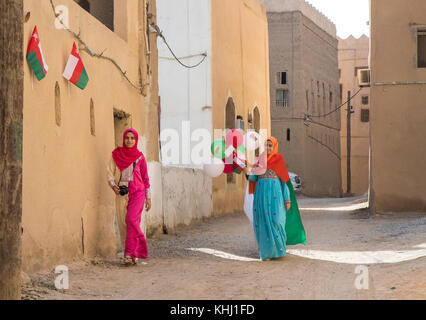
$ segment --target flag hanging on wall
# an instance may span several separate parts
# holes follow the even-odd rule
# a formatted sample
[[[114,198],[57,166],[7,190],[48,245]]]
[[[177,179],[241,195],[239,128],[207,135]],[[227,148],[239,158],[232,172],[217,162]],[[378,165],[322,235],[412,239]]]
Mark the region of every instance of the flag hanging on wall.
[[[73,47],[63,74],[63,77],[81,89],[85,88],[89,80],[87,73],[77,49],[76,45],[74,42]]]
[[[39,36],[36,25],[35,26],[30,40],[28,45],[26,57],[28,62],[36,77],[40,81],[47,75],[48,67],[45,61],[42,50]]]

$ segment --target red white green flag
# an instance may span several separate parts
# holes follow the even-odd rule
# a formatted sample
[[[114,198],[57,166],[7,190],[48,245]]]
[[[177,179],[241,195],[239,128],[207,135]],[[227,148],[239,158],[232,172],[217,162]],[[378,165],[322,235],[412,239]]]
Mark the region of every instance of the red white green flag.
[[[75,43],[74,42],[73,47],[63,74],[63,77],[81,89],[85,88],[89,80],[87,73],[84,66],[81,58],[79,54]]]
[[[28,45],[26,58],[28,62],[36,77],[39,81],[43,79],[47,73],[48,67],[45,61],[42,50],[40,42],[39,34],[38,34],[36,26],[35,27]]]

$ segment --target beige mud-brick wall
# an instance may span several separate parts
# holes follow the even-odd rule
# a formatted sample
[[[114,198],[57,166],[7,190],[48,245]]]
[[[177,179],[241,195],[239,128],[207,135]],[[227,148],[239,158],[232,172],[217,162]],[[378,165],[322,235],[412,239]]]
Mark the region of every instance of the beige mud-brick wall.
[[[269,87],[269,66],[268,29],[266,11],[259,0],[218,0],[212,2],[212,45],[213,55],[212,59],[213,129],[225,129],[226,103],[231,96],[235,106],[236,116],[241,116],[245,122],[245,131],[248,126],[247,118],[250,112],[253,116],[253,110],[257,105],[260,115],[260,128],[270,134]],[[246,184],[244,175],[236,175],[235,183],[228,183],[225,174],[213,180],[213,214],[218,214],[235,212],[243,210],[243,201]]]
[[[351,116],[351,194],[360,195],[368,191],[369,185],[369,122],[361,122],[361,110],[370,110],[370,105],[371,99],[370,94],[370,90],[367,86],[356,96],[352,99],[351,103],[354,112]],[[347,99],[347,91],[350,90],[353,96],[359,89],[356,68],[368,68],[369,46],[370,39],[364,35],[357,39],[352,36],[345,39],[339,39],[339,59],[340,83],[342,90],[342,99],[344,103]],[[342,187],[343,191],[347,193],[347,107],[341,108],[341,129],[340,133],[341,141],[341,149]],[[368,103],[364,104],[362,98],[367,97]]]
[[[157,102],[156,87],[150,88],[150,100],[126,81],[120,72],[109,61],[92,57],[83,50],[79,50],[89,77],[89,82],[84,91],[69,83],[61,76],[74,41],[78,43],[68,31],[56,29],[54,25],[55,17],[49,1],[27,1],[23,2],[25,10],[31,11],[31,18],[25,25],[24,44],[25,51],[33,29],[37,25],[43,50],[49,69],[46,78],[39,82],[32,77],[27,63],[24,67],[24,116],[23,239],[23,269],[29,272],[53,267],[83,257],[89,258],[98,255],[105,257],[116,257],[117,247],[114,227],[115,195],[106,182],[106,167],[115,146],[114,117],[114,108],[124,111],[132,116],[132,126],[139,132],[141,147],[146,154],[150,178],[157,191],[152,194],[160,194],[160,199],[154,202],[144,229],[162,229],[162,223],[160,170],[154,169],[156,160],[155,151],[158,147],[157,118],[150,114],[152,122],[146,119],[147,103],[154,107]],[[146,61],[146,55],[140,53],[141,42],[146,42],[140,35],[139,24],[144,14],[139,9],[141,1],[127,1],[127,38],[115,33],[72,0],[64,0],[59,4],[66,5],[69,13],[69,27],[80,35],[93,51],[100,53],[105,50],[104,55],[113,58],[135,85],[141,84],[140,75],[144,70],[142,61]],[[61,120],[59,126],[56,121],[55,108],[60,110]],[[155,67],[148,79],[155,81]],[[115,17],[115,26],[120,25],[119,17]],[[91,123],[95,125],[95,136],[91,130]],[[60,88],[55,90],[56,81]],[[60,97],[54,97],[59,92]],[[60,105],[55,104],[60,99]]]
[[[393,0],[371,0],[371,7],[371,116],[372,166],[372,187],[375,195],[374,202],[375,209],[379,211],[426,211],[426,150],[425,146],[426,126],[426,110],[425,106],[426,96],[426,88],[424,82],[426,78],[426,68],[417,68],[417,28],[425,25],[425,17],[426,3],[421,0],[411,0],[409,6],[404,2]],[[395,82],[400,83],[396,85],[381,85],[380,83]]]
[[[287,2],[278,0],[264,2],[268,11],[270,54],[270,85],[272,133],[279,141],[279,152],[284,156],[288,170],[298,174],[302,180],[303,193],[312,196],[341,196],[340,141],[339,133],[340,127],[340,115],[335,113],[327,117],[311,117],[309,121],[304,120],[307,114],[316,116],[327,113],[334,109],[340,102],[337,61],[337,43],[335,26],[323,15],[301,1]],[[289,107],[276,106],[276,90],[289,89]],[[286,72],[287,78],[287,84],[279,84],[276,79],[277,72]],[[287,129],[290,129],[290,141],[287,137]],[[333,99],[330,104],[330,91]],[[317,88],[317,81],[319,85],[319,92]],[[308,92],[308,102],[306,96]]]

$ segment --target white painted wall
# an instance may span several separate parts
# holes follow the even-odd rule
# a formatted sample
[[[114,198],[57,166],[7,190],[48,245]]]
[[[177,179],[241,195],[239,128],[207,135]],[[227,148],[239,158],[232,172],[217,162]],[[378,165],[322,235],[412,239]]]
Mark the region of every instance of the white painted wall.
[[[182,121],[190,121],[190,132],[202,127],[212,132],[212,117],[211,108],[203,108],[212,105],[211,64],[212,39],[211,34],[211,11],[210,0],[157,0],[157,23],[168,43],[178,58],[186,65],[195,65],[203,58],[200,53],[207,53],[207,57],[201,65],[192,69],[185,68],[176,61],[160,37],[158,37],[159,72],[159,92],[161,99],[161,130],[168,128],[176,129],[179,133],[180,139],[180,156],[182,160]],[[201,169],[201,165],[192,164],[184,165],[181,160],[178,166],[183,167]],[[192,142],[193,147],[198,142]]]

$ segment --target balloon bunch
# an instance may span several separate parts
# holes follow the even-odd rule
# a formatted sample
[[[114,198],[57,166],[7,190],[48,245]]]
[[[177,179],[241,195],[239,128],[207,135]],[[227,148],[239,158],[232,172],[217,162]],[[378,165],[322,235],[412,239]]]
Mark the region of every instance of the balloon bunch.
[[[246,150],[252,151],[258,149],[260,142],[260,136],[256,131],[251,131],[244,135],[242,131],[238,129],[232,129],[227,132],[225,139],[218,139],[213,141],[211,145],[211,151],[213,158],[212,163],[204,165],[204,170],[206,174],[212,177],[216,177],[223,173],[228,174],[235,173],[240,174],[247,165],[246,155]]]

